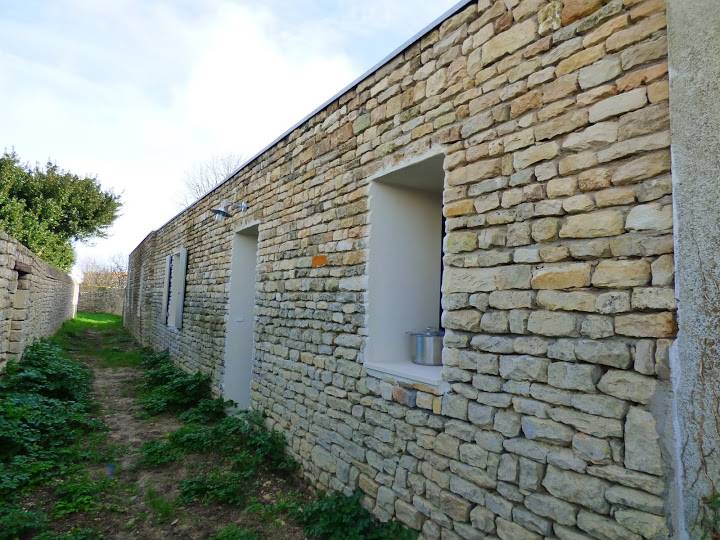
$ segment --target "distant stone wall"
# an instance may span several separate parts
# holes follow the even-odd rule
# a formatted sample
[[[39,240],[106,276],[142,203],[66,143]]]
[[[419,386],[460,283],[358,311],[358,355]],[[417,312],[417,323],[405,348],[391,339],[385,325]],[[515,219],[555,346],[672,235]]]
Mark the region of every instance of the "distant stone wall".
[[[119,288],[88,286],[81,284],[80,287],[78,307],[79,311],[99,313],[109,313],[122,316],[125,299],[125,288]]]
[[[25,347],[36,339],[53,334],[65,320],[74,316],[77,296],[77,285],[68,274],[46,263],[15,239],[0,230],[0,371],[8,360],[20,357]]]

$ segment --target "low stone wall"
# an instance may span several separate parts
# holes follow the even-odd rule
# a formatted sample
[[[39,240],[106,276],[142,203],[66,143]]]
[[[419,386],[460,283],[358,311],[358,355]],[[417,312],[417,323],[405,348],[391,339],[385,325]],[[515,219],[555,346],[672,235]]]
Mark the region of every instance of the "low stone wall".
[[[125,288],[116,288],[88,286],[80,284],[78,311],[100,313],[109,313],[122,316],[125,299]]]
[[[0,371],[8,360],[19,358],[26,346],[36,339],[53,334],[65,320],[74,316],[77,296],[77,285],[69,275],[39,259],[39,257],[4,232],[0,231]]]

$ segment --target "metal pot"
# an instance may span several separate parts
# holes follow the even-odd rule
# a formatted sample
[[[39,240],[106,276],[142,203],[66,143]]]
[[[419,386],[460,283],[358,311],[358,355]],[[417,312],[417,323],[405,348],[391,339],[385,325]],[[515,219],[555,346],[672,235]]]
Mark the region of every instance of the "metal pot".
[[[411,344],[411,358],[413,363],[423,365],[442,365],[442,350],[444,331],[428,327],[422,331],[408,332]]]

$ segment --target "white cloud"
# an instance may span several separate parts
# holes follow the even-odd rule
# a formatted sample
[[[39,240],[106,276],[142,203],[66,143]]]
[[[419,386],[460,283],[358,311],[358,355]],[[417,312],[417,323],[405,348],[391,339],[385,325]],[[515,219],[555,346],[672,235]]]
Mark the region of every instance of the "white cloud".
[[[381,55],[365,50],[388,52],[454,2],[445,0],[429,6],[427,2],[407,0],[388,4],[379,0],[302,1],[274,0],[263,3],[214,0],[200,4],[173,2],[67,0],[45,5],[41,13],[18,11],[0,21],[0,109],[3,136],[0,147],[14,146],[22,158],[32,161],[56,160],[62,167],[82,174],[96,174],[103,185],[123,194],[124,211],[110,231],[109,238],[78,246],[79,259],[106,259],[116,253],[128,254],[143,237],[175,214],[184,171],[208,156],[232,152],[250,156],[355,78]]]

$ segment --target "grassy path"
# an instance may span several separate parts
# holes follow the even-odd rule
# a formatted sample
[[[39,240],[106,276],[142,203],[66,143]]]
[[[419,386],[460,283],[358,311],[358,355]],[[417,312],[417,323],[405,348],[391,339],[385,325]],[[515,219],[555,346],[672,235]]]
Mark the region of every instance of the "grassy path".
[[[333,495],[317,499],[295,473],[298,465],[287,455],[283,437],[266,429],[262,417],[253,412],[226,416],[227,403],[211,397],[209,378],[201,373],[189,374],[177,368],[163,355],[140,349],[123,328],[119,316],[80,313],[50,340],[29,346],[21,362],[10,365],[0,380],[0,503],[0,540],[193,539],[228,540],[412,540],[417,535],[396,523],[380,524],[360,505],[360,496]]]

